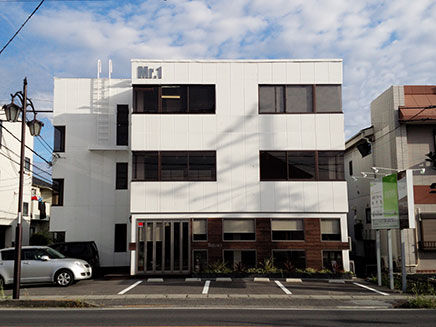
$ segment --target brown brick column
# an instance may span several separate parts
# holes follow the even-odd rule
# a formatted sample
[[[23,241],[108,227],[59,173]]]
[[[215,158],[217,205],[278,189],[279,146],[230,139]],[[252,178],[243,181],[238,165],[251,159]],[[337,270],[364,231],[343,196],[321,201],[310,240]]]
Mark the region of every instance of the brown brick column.
[[[262,263],[265,259],[269,259],[272,255],[271,250],[271,226],[270,219],[266,218],[257,218],[256,221],[256,240],[257,260],[257,264]]]
[[[316,218],[305,218],[304,221],[305,234],[306,250],[306,265],[308,268],[321,269],[322,267],[322,247],[321,240],[320,223],[320,219]]]
[[[222,262],[223,259],[222,254],[222,219],[218,218],[213,219],[208,219],[208,264],[214,263],[218,261]]]

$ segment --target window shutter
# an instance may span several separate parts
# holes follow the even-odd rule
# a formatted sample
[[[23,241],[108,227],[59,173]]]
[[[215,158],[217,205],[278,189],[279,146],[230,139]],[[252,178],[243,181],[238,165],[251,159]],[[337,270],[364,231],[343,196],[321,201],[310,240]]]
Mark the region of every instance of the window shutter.
[[[303,230],[303,219],[275,219],[271,221],[271,229],[274,231],[296,231]]]
[[[321,222],[321,233],[324,234],[340,234],[340,223],[339,219],[322,219]]]
[[[224,220],[223,221],[223,232],[226,233],[254,233],[255,231],[255,227],[254,220],[252,219],[226,219]]]
[[[206,219],[194,219],[192,225],[192,233],[195,234],[206,234]]]

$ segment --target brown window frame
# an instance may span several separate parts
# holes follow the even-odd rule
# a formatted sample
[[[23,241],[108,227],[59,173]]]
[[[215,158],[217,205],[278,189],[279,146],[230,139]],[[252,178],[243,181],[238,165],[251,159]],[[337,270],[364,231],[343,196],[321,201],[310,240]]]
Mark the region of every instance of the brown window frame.
[[[66,130],[66,126],[64,125],[55,125],[54,128],[54,148],[53,152],[65,152],[65,148]],[[59,147],[56,147],[56,132],[57,130],[60,134],[58,135],[60,136],[59,143]]]
[[[128,188],[128,163],[126,162],[116,162],[116,170],[115,185],[115,189],[118,190],[127,190]],[[124,175],[126,176],[124,178],[123,174]]]
[[[53,188],[53,193],[52,206],[63,206],[64,204],[64,184],[65,186],[64,179],[62,178],[53,178],[53,184],[52,182]],[[55,189],[55,183],[59,183],[59,189]],[[58,199],[59,200],[55,201],[56,194],[55,194],[57,192]]]
[[[332,152],[332,153],[336,152],[338,154],[342,154],[342,158],[344,158],[344,151],[331,150],[289,150],[291,151],[283,150],[259,150],[259,171],[260,181],[316,181],[320,182],[325,181],[345,181],[345,175],[343,170],[342,173],[342,178],[336,179],[321,179],[319,175],[319,153]],[[289,173],[289,154],[295,152],[310,152],[314,153],[315,161],[315,173],[314,178],[309,179],[303,178],[290,178]],[[286,152],[286,178],[277,179],[266,179],[262,177],[261,156],[264,152]]]
[[[312,114],[316,113],[321,114],[343,114],[342,103],[342,84],[258,84],[258,114],[266,115],[270,114],[274,115],[277,114]],[[286,86],[312,86],[312,112],[286,112],[286,105],[287,101],[286,96]],[[316,96],[316,92],[317,86],[340,86],[341,90],[341,100],[340,98],[341,106],[340,111],[323,111],[319,112],[317,111]],[[283,101],[284,105],[284,112],[261,112],[260,103],[260,87],[284,87],[283,97],[284,97]]]
[[[199,150],[195,151],[132,151],[132,182],[187,182],[185,181],[194,182],[217,182],[217,170],[216,151],[206,151]],[[214,164],[213,175],[211,179],[197,179],[191,178],[190,171],[189,166],[190,168],[189,158],[190,154],[195,154],[198,153],[203,153],[214,154],[215,161]],[[172,180],[168,179],[162,179],[162,154],[166,155],[171,154],[179,154],[181,153],[185,153],[187,158],[186,175],[181,179],[176,179]],[[141,179],[137,178],[137,159],[139,154],[157,154],[157,179]]]
[[[189,114],[216,114],[216,84],[166,84],[164,85],[133,85],[133,114],[162,114],[166,115]],[[163,111],[162,106],[162,88],[165,87],[178,87],[176,86],[186,88],[186,111],[180,112],[167,112]],[[214,96],[213,110],[209,112],[202,112],[190,111],[190,103],[189,99],[190,95],[189,87],[209,87],[213,88],[213,98]],[[150,89],[153,88],[157,88],[157,112],[150,112],[138,111],[137,104],[137,91]]]

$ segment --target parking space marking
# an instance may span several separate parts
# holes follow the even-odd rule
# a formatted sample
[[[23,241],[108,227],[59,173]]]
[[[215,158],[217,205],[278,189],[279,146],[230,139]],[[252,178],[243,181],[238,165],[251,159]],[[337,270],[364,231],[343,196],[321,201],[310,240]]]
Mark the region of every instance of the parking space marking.
[[[118,295],[122,295],[126,293],[141,283],[142,283],[142,280],[136,282],[135,283],[128,287],[118,293]]]
[[[205,281],[204,287],[202,293],[203,294],[208,294],[210,284],[210,280],[206,280],[208,281]]]
[[[276,280],[275,282],[286,294],[290,295],[293,293],[287,289],[281,282]]]
[[[372,291],[385,296],[387,296],[390,294],[380,291],[379,291],[373,288],[360,284],[356,282],[353,282],[353,284],[361,287]]]

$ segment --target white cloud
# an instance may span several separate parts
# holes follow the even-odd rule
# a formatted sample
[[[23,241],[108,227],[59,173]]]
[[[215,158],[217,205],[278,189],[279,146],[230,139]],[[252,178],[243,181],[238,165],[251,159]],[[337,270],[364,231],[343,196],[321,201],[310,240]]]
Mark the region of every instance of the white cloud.
[[[1,59],[0,72],[18,75],[29,72],[36,81],[41,93],[51,92],[52,76],[95,76],[96,60],[112,58],[114,62],[114,76],[127,77],[129,73],[129,58],[203,58],[207,57],[230,58],[344,58],[344,76],[343,99],[347,137],[369,125],[369,102],[392,84],[436,84],[434,56],[436,48],[436,6],[432,0],[424,0],[412,2],[404,0],[389,1],[305,0],[209,0],[199,1],[177,0],[161,1],[149,0],[139,4],[112,2],[116,7],[101,11],[98,6],[78,7],[50,3],[31,20],[27,29],[17,42],[21,44],[33,39],[28,52],[17,54],[17,58]],[[16,25],[26,14],[19,10],[16,19],[9,18],[8,24]],[[5,82],[0,82],[0,87],[6,86]]]

